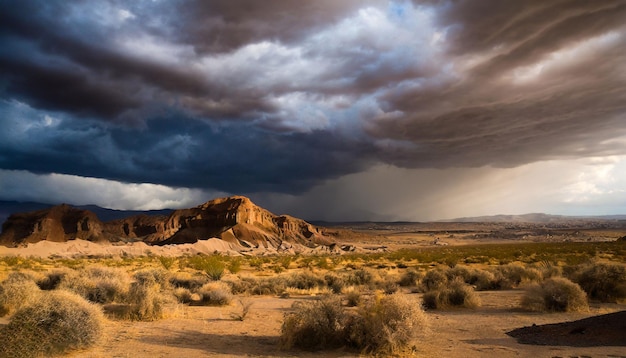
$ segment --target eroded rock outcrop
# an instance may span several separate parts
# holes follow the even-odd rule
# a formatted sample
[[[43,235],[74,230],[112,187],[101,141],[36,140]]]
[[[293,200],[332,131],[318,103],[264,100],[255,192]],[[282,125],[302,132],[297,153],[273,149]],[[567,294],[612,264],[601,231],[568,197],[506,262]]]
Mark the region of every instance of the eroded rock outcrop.
[[[116,238],[104,231],[103,224],[93,212],[79,209],[63,204],[46,209],[28,213],[21,213],[11,215],[2,226],[2,232],[0,235],[0,243],[9,246],[15,246],[26,243],[32,243],[44,240],[56,242],[61,242],[76,239],[80,239],[92,241],[105,240],[112,241]]]
[[[320,232],[317,228],[303,220],[284,215],[278,216],[256,205],[246,197],[234,196],[210,201],[194,208],[177,210],[166,216],[156,216],[140,215],[103,223],[93,213],[63,205],[36,212],[12,215],[3,226],[3,231],[0,237],[0,244],[11,246],[44,240],[57,241],[65,241],[77,238],[93,241],[99,240],[120,241],[141,241],[155,245],[194,243],[203,240],[218,238],[227,242],[235,249],[242,251],[257,249],[271,249],[279,251],[287,251],[297,247],[315,248],[320,246],[327,247],[334,246],[334,241]]]

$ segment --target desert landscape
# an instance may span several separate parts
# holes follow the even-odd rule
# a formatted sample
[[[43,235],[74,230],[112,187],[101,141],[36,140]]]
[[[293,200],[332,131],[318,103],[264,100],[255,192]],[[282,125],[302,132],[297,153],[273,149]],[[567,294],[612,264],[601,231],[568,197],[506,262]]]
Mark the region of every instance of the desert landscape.
[[[94,213],[66,206],[10,215],[0,236],[0,328],[5,336],[14,337],[2,350],[4,356],[62,355],[75,357],[190,356],[244,357],[323,356],[331,357],[384,356],[448,357],[453,356],[625,357],[626,247],[624,222],[619,220],[562,218],[548,222],[518,222],[338,223],[316,226],[292,217],[274,215],[243,196],[216,199],[194,208],[174,211],[168,216],[133,216],[102,223]],[[58,346],[46,341],[45,329],[30,341],[20,312],[32,309],[48,295],[69,292],[76,299],[96,307],[98,323],[90,339]],[[75,322],[82,330],[73,334],[89,338],[89,329]]]

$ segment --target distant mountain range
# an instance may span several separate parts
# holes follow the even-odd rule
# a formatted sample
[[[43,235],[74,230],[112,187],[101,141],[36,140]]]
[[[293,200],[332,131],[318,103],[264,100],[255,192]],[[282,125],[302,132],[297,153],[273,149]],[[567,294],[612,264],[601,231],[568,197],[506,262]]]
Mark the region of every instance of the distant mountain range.
[[[143,214],[148,215],[168,215],[175,210],[171,209],[155,210],[142,211],[126,210],[117,210],[104,208],[94,205],[84,205],[82,206],[73,206],[76,208],[93,212],[101,221],[110,221]],[[0,201],[0,225],[5,222],[10,215],[16,213],[22,213],[46,209],[55,205],[49,204],[33,202]]]
[[[626,220],[626,215],[585,216],[573,216],[555,215],[540,213],[528,213],[530,214],[514,215],[497,215],[489,216],[467,217],[444,220],[439,220],[439,222],[497,222],[501,223],[505,222],[518,223],[550,223],[568,221],[593,220]]]
[[[439,220],[436,222],[491,222],[502,223],[506,222],[521,223],[552,223],[562,221],[597,220],[626,220],[626,215],[581,216],[573,216],[555,215],[540,213],[530,213],[519,215],[499,215],[455,218],[453,219]],[[147,211],[129,210],[117,210],[104,208],[94,205],[73,206],[74,207],[92,212],[103,222],[113,221],[139,215],[162,215],[166,216],[172,213],[175,209],[151,210]],[[51,204],[32,202],[0,201],[0,226],[11,214],[28,212],[50,208]],[[340,222],[315,221],[311,221],[312,224],[320,226],[334,226]],[[409,222],[393,222],[396,223],[411,223]]]

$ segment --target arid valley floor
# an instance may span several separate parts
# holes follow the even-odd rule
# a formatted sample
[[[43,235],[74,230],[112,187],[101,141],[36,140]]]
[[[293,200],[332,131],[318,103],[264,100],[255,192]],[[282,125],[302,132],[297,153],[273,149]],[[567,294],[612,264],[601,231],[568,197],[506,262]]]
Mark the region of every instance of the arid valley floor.
[[[299,274],[320,277],[330,274],[349,275],[358,269],[373,273],[372,282],[357,289],[366,299],[386,290],[401,279],[408,270],[424,273],[438,268],[444,270],[454,266],[487,270],[504,265],[517,265],[540,270],[550,266],[564,267],[595,262],[623,264],[626,257],[626,241],[618,240],[626,235],[626,230],[620,222],[602,223],[587,222],[585,228],[578,224],[450,223],[415,224],[405,223],[383,224],[368,223],[335,225],[327,229],[342,243],[354,247],[354,251],[337,254],[266,255],[234,257],[221,254],[227,268],[221,281],[235,282],[245,278],[256,280]],[[281,348],[281,325],[285,314],[294,310],[294,303],[311,301],[333,292],[321,287],[301,289],[287,287],[286,291],[262,294],[236,293],[227,305],[181,304],[171,300],[163,304],[163,317],[153,321],[119,319],[109,315],[105,323],[104,334],[93,347],[68,353],[69,357],[354,357],[363,355],[359,351],[344,347],[313,351],[296,348]],[[549,343],[541,345],[521,343],[506,333],[518,328],[573,321],[626,310],[624,303],[609,303],[590,300],[588,311],[550,313],[529,311],[519,306],[528,283],[524,281],[513,287],[476,292],[482,304],[475,308],[427,309],[428,328],[415,343],[413,351],[401,353],[424,357],[626,357],[626,327],[612,327],[617,338],[609,345],[598,345],[594,337],[567,331],[576,344]],[[145,269],[164,270],[173,275],[200,275],[183,259],[220,248],[204,245],[149,247],[141,245],[99,244],[76,240],[63,243],[40,243],[14,248],[0,247],[0,282],[16,271],[40,277],[54,270],[95,266],[109,267],[132,274]],[[418,305],[422,304],[424,294],[419,281],[409,285],[397,285],[392,289]],[[241,313],[243,303],[249,305],[249,312],[243,320],[232,318]],[[7,325],[10,317],[2,317],[0,325]],[[227,270],[234,260],[241,267]],[[344,293],[354,289],[345,284]],[[598,327],[587,327],[588,334]]]

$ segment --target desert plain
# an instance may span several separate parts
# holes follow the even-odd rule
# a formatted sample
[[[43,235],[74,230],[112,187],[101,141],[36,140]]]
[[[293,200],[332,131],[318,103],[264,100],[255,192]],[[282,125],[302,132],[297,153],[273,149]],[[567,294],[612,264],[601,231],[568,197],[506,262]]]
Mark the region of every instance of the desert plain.
[[[0,282],[16,271],[40,278],[58,269],[79,270],[89,267],[107,267],[133,274],[142,270],[161,270],[174,276],[203,277],[204,273],[184,261],[194,257],[220,257],[226,267],[219,280],[228,283],[302,275],[306,278],[334,275],[346,277],[359,270],[370,272],[372,279],[362,286],[346,283],[338,290],[333,291],[323,283],[300,289],[288,286],[275,291],[234,290],[227,303],[203,305],[193,299],[185,304],[170,298],[163,301],[161,317],[153,320],[124,319],[108,314],[100,337],[91,348],[74,350],[64,355],[71,357],[357,357],[372,354],[349,347],[335,347],[310,350],[281,345],[281,328],[286,314],[295,310],[299,302],[311,302],[328,295],[339,295],[346,303],[346,293],[357,291],[365,300],[387,293],[402,295],[417,306],[422,306],[425,293],[421,281],[427,271],[460,268],[490,270],[505,265],[516,265],[541,271],[549,267],[564,267],[602,262],[623,265],[626,253],[625,230],[621,222],[587,222],[583,225],[568,223],[539,224],[501,223],[353,223],[329,225],[323,229],[352,251],[333,253],[305,252],[294,254],[270,252],[243,255],[234,252],[221,240],[206,240],[191,244],[152,246],[142,243],[97,243],[84,240],[61,242],[42,241],[13,248],[0,246]],[[519,341],[507,333],[521,328],[576,321],[602,315],[624,313],[624,300],[605,302],[589,299],[589,308],[578,312],[536,312],[523,308],[520,303],[529,285],[540,279],[525,279],[509,288],[475,290],[481,305],[472,308],[454,307],[426,310],[427,328],[421,332],[411,348],[393,356],[441,357],[626,357],[626,328],[623,324],[603,327],[603,323],[595,323],[577,331],[569,326],[551,333],[528,333],[541,336],[538,344]],[[400,284],[407,271],[418,272],[420,277],[410,284]],[[597,340],[608,330],[615,336],[608,344]],[[0,325],[7,326],[11,315],[0,318]],[[243,305],[247,306],[248,312],[241,318]]]

